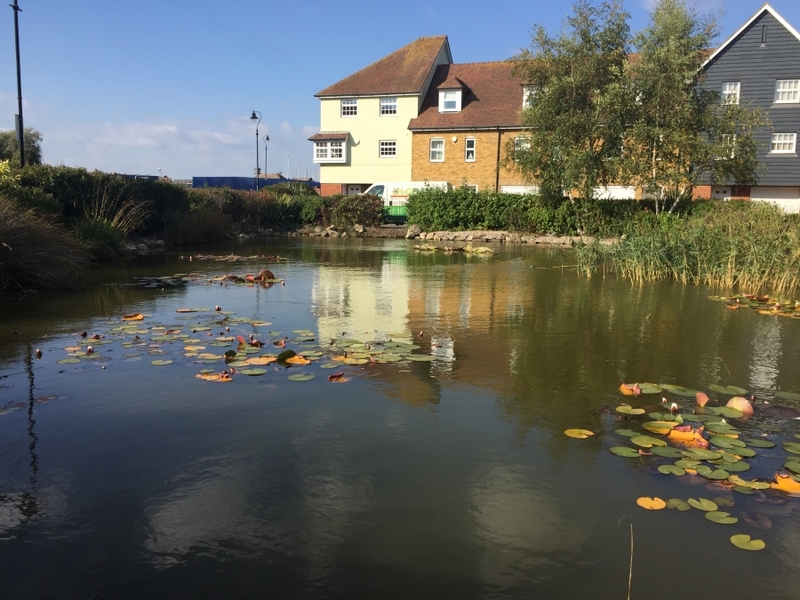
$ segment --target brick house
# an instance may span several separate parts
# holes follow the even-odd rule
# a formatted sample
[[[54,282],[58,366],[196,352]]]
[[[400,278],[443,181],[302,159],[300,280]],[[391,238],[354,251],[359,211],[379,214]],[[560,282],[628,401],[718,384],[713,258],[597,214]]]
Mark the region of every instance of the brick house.
[[[446,181],[455,187],[466,184],[480,191],[521,191],[525,187],[520,175],[504,165],[508,144],[524,143],[520,113],[523,107],[525,89],[512,74],[513,64],[508,61],[464,64],[446,64],[438,66],[418,117],[411,120],[408,128],[412,133],[412,158],[411,180]]]
[[[786,212],[800,212],[800,158],[798,154],[797,139],[800,128],[800,34],[773,9],[766,3],[738,30],[710,55],[704,66],[705,78],[703,87],[720,91],[724,103],[742,103],[763,109],[770,119],[772,127],[763,129],[754,135],[759,143],[758,160],[760,166],[758,186],[696,186],[695,197],[727,199],[738,198],[772,202],[782,206]]]
[[[374,63],[317,93],[321,103],[320,131],[309,138],[314,145],[314,162],[320,165],[321,195],[329,195],[337,193],[352,194],[362,193],[370,184],[380,181],[408,181],[412,179],[412,136],[408,129],[408,122],[417,117],[438,65],[452,63],[452,57],[447,36],[420,38]]]

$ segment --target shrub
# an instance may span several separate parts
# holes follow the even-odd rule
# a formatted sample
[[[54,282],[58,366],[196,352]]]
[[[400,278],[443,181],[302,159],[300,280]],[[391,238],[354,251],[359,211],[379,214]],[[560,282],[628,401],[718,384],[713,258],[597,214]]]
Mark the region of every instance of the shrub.
[[[212,206],[208,206],[187,212],[176,216],[169,226],[169,242],[179,245],[187,245],[218,242],[226,238],[230,229],[229,218]]]
[[[72,289],[81,287],[83,273],[88,264],[88,258],[79,243],[66,231],[49,218],[29,209],[22,209],[11,199],[0,196],[0,290],[17,290]]]
[[[332,224],[341,229],[350,229],[356,224],[367,226],[379,225],[383,217],[383,203],[381,198],[373,195],[340,195],[336,197],[331,206],[330,220]]]

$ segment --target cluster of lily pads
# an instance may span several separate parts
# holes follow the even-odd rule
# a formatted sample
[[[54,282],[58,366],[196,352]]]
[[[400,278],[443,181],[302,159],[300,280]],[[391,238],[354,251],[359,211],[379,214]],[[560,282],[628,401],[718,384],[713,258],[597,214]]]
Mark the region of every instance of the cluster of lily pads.
[[[744,308],[748,308],[758,310],[759,314],[794,318],[800,318],[800,301],[777,298],[773,298],[768,295],[760,296],[753,294],[741,294],[743,295],[723,296],[708,296],[711,301],[726,302],[726,308],[730,310],[736,310]]]
[[[287,379],[297,382],[315,379],[311,364],[323,369],[334,369],[350,366],[393,364],[407,365],[413,362],[431,362],[437,359],[434,355],[416,352],[422,347],[409,341],[409,333],[390,334],[370,342],[344,337],[334,339],[323,345],[318,344],[314,331],[300,329],[292,330],[292,339],[276,329],[263,332],[271,323],[237,316],[231,311],[223,311],[217,306],[213,311],[209,308],[177,308],[177,323],[167,324],[148,322],[151,315],[136,313],[107,321],[108,330],[90,335],[84,331],[76,343],[64,348],[66,356],[56,361],[60,365],[75,365],[83,362],[102,363],[112,360],[112,354],[106,350],[107,346],[118,343],[124,353],[117,359],[128,362],[149,358],[154,367],[166,367],[176,362],[196,364],[202,367],[195,377],[204,381],[231,382],[238,376],[260,376],[267,373],[266,366],[274,363],[281,368],[306,367],[301,371],[292,373]],[[342,383],[350,380],[343,371],[328,376],[328,381]]]
[[[612,444],[608,449],[613,455],[640,459],[660,474],[677,477],[704,478],[713,489],[728,490],[769,502],[783,502],[800,494],[800,434],[787,431],[787,422],[775,420],[768,409],[753,413],[746,389],[734,386],[709,385],[709,390],[715,394],[720,405],[728,396],[727,405],[708,406],[709,396],[703,392],[671,384],[638,383],[621,385],[620,390],[626,396],[649,396],[661,399],[642,406],[621,403],[614,408],[615,422],[623,421],[628,426],[615,429],[613,434],[628,441],[629,445]],[[734,506],[734,501],[722,497],[713,499],[639,498],[636,503],[649,510],[674,509],[682,511],[694,508],[705,512],[706,519],[718,524],[731,525],[738,523],[740,518],[719,508]],[[739,549],[760,550],[767,547],[762,540],[754,540],[744,534],[736,534],[730,540]],[[772,523],[764,516],[746,512],[741,518],[757,527],[769,527]],[[565,435],[579,439],[595,437],[595,432],[587,429],[567,429]],[[769,469],[770,477],[748,478],[744,476],[754,465],[762,471]],[[775,397],[790,400],[800,400],[800,395],[790,392],[777,392]],[[691,406],[686,406],[682,398],[695,398]],[[774,468],[774,461],[781,461],[780,467]]]

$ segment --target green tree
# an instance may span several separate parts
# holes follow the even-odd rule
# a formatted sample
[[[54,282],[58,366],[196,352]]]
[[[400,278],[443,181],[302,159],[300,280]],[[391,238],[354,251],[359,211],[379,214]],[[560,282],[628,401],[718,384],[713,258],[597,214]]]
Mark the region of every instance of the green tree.
[[[609,0],[597,6],[586,0],[579,0],[573,7],[573,12],[557,36],[551,36],[541,24],[534,27],[531,47],[512,59],[516,62],[514,70],[525,86],[526,106],[521,115],[527,139],[518,140],[508,147],[508,155],[521,173],[531,182],[539,185],[543,194],[560,198],[566,193],[573,201],[576,192],[584,198],[593,198],[597,186],[610,184],[615,179],[624,123],[615,104],[608,101],[607,90],[622,77],[630,40],[629,15],[624,9],[622,0]]]
[[[16,168],[20,168],[20,155],[19,144],[14,130],[0,131],[0,160],[9,160],[12,167]],[[25,161],[26,165],[35,165],[42,164],[42,154],[41,145],[42,137],[41,133],[34,129],[26,127],[24,131],[25,157]]]
[[[681,199],[690,198],[693,186],[699,183],[729,183],[751,185],[757,182],[757,144],[752,134],[767,122],[762,112],[743,105],[723,104],[717,91],[702,89],[703,64],[717,34],[717,21],[712,15],[700,15],[687,7],[683,0],[660,0],[651,15],[650,24],[633,39],[639,54],[626,64],[625,76],[610,87],[608,97],[628,124],[624,138],[624,148],[620,162],[620,179],[622,183],[639,186],[655,198],[657,210],[674,211]]]

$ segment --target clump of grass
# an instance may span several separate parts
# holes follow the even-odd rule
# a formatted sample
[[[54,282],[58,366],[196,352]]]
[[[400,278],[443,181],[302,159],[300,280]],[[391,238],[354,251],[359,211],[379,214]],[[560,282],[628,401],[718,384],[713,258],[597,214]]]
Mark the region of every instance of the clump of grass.
[[[13,200],[0,196],[0,291],[16,290],[22,291],[82,288],[82,274],[89,264],[85,251],[73,237],[49,218],[29,209],[20,208]]]
[[[594,244],[578,248],[578,268],[587,275],[601,270],[613,271],[637,283],[666,279],[674,279],[683,283],[703,284],[730,289],[736,288],[753,292],[792,293],[800,286],[800,222],[797,215],[785,215],[776,207],[765,203],[726,202],[711,204],[705,209],[683,217],[672,215],[649,216],[636,221],[618,243],[608,245]]]

